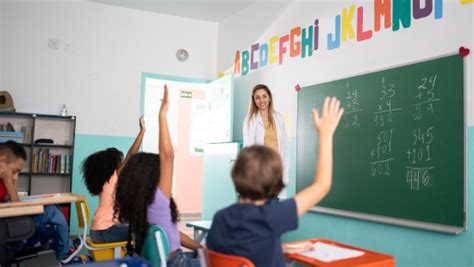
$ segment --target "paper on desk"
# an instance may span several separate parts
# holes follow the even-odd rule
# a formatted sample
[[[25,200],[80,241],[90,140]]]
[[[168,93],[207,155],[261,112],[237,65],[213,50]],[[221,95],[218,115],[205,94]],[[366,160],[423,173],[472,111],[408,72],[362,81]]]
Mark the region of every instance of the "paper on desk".
[[[25,202],[40,200],[45,199],[59,197],[62,195],[59,193],[55,193],[53,194],[44,194],[38,195],[24,196],[20,197],[20,201]]]
[[[356,250],[344,248],[320,242],[316,242],[314,245],[312,250],[307,251],[299,253],[301,255],[319,260],[319,261],[328,262],[362,256],[365,252]]]

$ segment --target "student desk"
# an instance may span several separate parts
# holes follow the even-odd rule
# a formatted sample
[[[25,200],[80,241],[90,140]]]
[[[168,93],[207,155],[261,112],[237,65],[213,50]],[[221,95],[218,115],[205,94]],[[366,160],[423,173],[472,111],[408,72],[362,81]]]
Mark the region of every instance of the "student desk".
[[[357,257],[327,262],[320,261],[316,259],[307,257],[299,254],[289,254],[285,253],[285,257],[294,261],[306,264],[310,266],[327,267],[347,267],[351,266],[370,267],[395,267],[395,259],[393,256],[372,251],[361,248],[348,245],[328,240],[322,239],[310,239],[305,241],[309,241],[313,243],[320,242],[328,244],[335,246],[356,250],[364,252],[364,254]],[[296,242],[292,242],[287,244],[302,242],[298,241]]]
[[[1,208],[2,204],[0,204],[0,219],[4,218],[21,216],[38,214],[43,213],[44,210],[43,205],[26,206],[18,207],[2,207]]]
[[[0,218],[2,218],[3,211],[8,210],[7,208],[29,207],[36,206],[41,206],[55,204],[59,204],[75,202],[81,200],[85,200],[84,196],[72,193],[57,193],[55,194],[48,194],[28,196],[26,197],[21,197],[19,202],[14,202],[0,203]],[[19,214],[22,215],[30,215],[28,214]]]
[[[212,223],[212,220],[205,220],[201,221],[193,221],[186,223],[186,226],[194,229],[193,238],[193,239],[199,243],[203,241],[211,227]]]
[[[26,239],[32,236],[36,230],[30,218],[25,216],[39,214],[44,212],[44,205],[48,205],[75,202],[84,199],[84,196],[70,193],[60,193],[58,194],[47,194],[20,198],[20,202],[0,203],[0,267],[9,266],[8,259],[9,252],[7,247],[7,243]]]

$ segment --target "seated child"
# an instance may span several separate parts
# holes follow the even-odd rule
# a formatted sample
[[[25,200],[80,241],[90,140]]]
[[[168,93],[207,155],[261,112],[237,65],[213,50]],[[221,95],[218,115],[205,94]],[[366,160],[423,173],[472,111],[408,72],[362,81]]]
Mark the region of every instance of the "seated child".
[[[282,179],[282,163],[278,153],[266,147],[257,145],[245,148],[239,155],[233,167],[231,174],[236,189],[240,196],[239,202],[217,212],[207,237],[207,245],[209,249],[226,254],[242,256],[249,259],[257,266],[285,266],[284,258],[280,238],[283,233],[298,228],[298,216],[302,215],[321,200],[329,192],[332,181],[332,148],[333,134],[343,113],[343,109],[339,108],[340,102],[335,98],[325,98],[321,117],[313,108],[313,117],[315,128],[319,134],[318,159],[313,184],[301,191],[293,198],[281,201],[275,199],[284,186]]]
[[[58,206],[54,205],[46,205],[42,214],[30,216],[35,223],[36,228],[35,235],[28,241],[37,240],[43,244],[47,244],[51,239],[54,241],[52,245],[57,259],[63,263],[76,263],[89,261],[89,257],[82,255],[74,257],[70,257],[75,251],[79,243],[69,240],[68,225]],[[0,202],[15,202],[20,200],[17,190],[17,182],[18,176],[26,161],[26,151],[21,145],[13,141],[8,141],[4,143],[0,143]]]
[[[169,241],[170,253],[167,260],[167,266],[200,266],[195,253],[185,253],[180,250],[181,245],[193,250],[195,250],[201,246],[193,240],[178,231],[177,223],[178,219],[177,207],[171,195],[173,170],[174,153],[169,133],[166,116],[168,108],[168,90],[165,84],[163,100],[159,113],[159,155],[151,153],[138,153],[127,162],[119,176],[117,184],[115,203],[115,211],[120,221],[128,221],[135,238],[136,251],[141,254],[149,223],[161,226],[165,231]]]
[[[98,243],[106,243],[126,241],[128,234],[128,224],[119,222],[114,216],[114,212],[115,192],[118,175],[127,161],[138,152],[146,129],[145,128],[143,117],[139,118],[140,130],[134,142],[130,148],[124,160],[122,152],[114,148],[109,148],[92,154],[86,158],[82,164],[81,169],[85,183],[91,195],[99,195],[99,205],[95,212],[91,225],[90,235],[93,242]]]

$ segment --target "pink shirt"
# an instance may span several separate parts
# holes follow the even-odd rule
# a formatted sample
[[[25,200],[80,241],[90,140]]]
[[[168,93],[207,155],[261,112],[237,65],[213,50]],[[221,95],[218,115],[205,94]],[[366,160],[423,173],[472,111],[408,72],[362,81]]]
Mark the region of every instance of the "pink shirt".
[[[91,226],[91,230],[105,230],[109,228],[115,224],[119,223],[117,219],[114,216],[114,209],[115,193],[116,185],[118,178],[115,171],[108,182],[103,185],[103,191],[99,195],[99,204],[94,215]]]

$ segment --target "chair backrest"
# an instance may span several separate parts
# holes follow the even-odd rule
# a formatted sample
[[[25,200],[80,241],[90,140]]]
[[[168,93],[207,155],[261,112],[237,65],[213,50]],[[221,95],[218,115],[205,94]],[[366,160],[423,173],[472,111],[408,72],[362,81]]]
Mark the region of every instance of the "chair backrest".
[[[78,220],[78,228],[77,235],[81,242],[80,243],[79,248],[85,247],[96,262],[97,261],[115,259],[123,257],[126,253],[125,246],[127,242],[125,241],[106,243],[94,243],[92,239],[88,235],[90,228],[90,214],[88,205],[86,199],[76,201],[75,203]],[[70,258],[81,250],[77,249],[75,253],[71,254]]]
[[[78,219],[78,224],[79,228],[83,228],[81,229],[87,228],[90,216],[89,213],[89,209],[86,201],[84,200],[80,200],[76,202],[75,201],[77,215]]]
[[[208,267],[254,267],[254,264],[248,259],[244,257],[225,254],[216,252],[208,249],[207,252]]]
[[[3,219],[4,228],[4,232],[0,233],[1,238],[0,240],[0,244],[7,243],[15,242],[16,241],[25,240],[33,236],[36,231],[36,226],[34,220],[29,216],[23,216],[19,217],[11,217]]]
[[[147,260],[151,263],[153,267],[166,267],[166,263],[169,252],[169,242],[166,233],[163,228],[157,225],[150,225],[148,228],[147,234],[145,238],[141,256]]]

